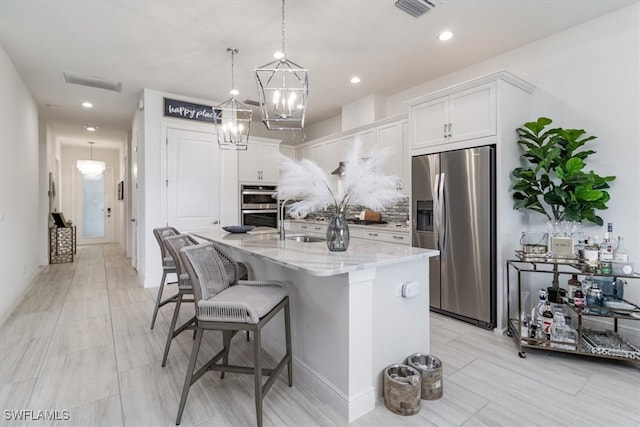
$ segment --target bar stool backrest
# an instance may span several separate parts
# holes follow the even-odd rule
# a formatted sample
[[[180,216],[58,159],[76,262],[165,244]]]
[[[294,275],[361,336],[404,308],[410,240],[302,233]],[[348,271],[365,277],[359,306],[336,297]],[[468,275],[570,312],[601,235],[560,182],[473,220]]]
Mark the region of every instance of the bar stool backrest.
[[[211,242],[185,247],[180,250],[180,256],[188,274],[192,284],[196,306],[200,300],[207,300],[231,286],[222,260]]]
[[[161,254],[162,263],[163,267],[167,265],[167,260],[171,259],[169,254],[168,254],[165,246],[162,240],[166,237],[180,234],[178,230],[173,227],[161,227],[153,229],[153,233],[156,240],[160,248]]]
[[[163,241],[167,251],[174,261],[177,276],[182,285],[189,285],[189,277],[182,261],[179,255],[179,251],[184,247],[198,244],[197,240],[187,234],[177,234],[179,235],[169,236],[164,238]]]

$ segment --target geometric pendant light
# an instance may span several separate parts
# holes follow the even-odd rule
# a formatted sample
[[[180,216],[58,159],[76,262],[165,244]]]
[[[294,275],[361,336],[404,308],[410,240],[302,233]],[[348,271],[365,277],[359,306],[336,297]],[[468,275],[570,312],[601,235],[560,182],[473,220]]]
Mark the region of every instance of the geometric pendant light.
[[[278,53],[276,61],[271,62],[255,69],[255,74],[263,121],[266,127],[271,130],[302,130],[304,126],[308,89],[308,70],[287,59],[285,52],[285,0],[282,0],[282,51]]]
[[[80,172],[86,179],[93,180],[98,180],[102,175],[106,167],[105,162],[101,161],[97,161],[93,160],[92,155],[92,147],[95,142],[89,141],[90,147],[90,160],[77,160],[77,167]]]
[[[231,71],[231,98],[214,108],[217,114],[216,121],[216,125],[219,148],[225,150],[247,150],[252,116],[252,112],[251,108],[246,106],[234,98],[238,93],[234,85],[234,56],[238,53],[238,49],[232,48],[227,48],[227,52],[231,53]]]

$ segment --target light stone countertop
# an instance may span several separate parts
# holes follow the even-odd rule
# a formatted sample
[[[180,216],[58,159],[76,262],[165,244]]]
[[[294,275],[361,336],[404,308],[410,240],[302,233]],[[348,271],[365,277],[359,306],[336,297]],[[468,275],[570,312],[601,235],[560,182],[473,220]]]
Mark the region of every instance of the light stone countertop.
[[[391,265],[423,258],[427,258],[439,255],[439,251],[435,250],[416,248],[391,243],[377,242],[373,244],[368,240],[352,238],[348,250],[343,252],[329,252],[325,241],[312,243],[302,243],[291,240],[280,241],[276,230],[269,233],[251,234],[244,233],[234,234],[228,233],[222,230],[207,230],[198,232],[191,232],[195,237],[216,242],[274,262],[290,269],[299,270],[314,276],[330,276],[387,265]],[[314,233],[304,233],[310,235]]]

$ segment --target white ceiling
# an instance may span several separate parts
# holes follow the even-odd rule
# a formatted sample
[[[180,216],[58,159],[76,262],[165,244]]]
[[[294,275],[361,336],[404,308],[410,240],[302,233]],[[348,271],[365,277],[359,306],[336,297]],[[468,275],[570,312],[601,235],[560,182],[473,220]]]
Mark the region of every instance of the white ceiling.
[[[41,118],[51,123],[59,137],[88,138],[81,125],[98,124],[101,130],[92,140],[122,139],[123,130],[128,129],[142,88],[148,88],[221,102],[228,98],[231,85],[231,65],[227,47],[237,47],[235,78],[240,100],[258,99],[252,69],[273,60],[271,54],[281,48],[281,0],[144,0],[126,1],[0,0],[0,42],[37,101]],[[288,58],[310,70],[310,86],[306,125],[339,115],[341,106],[370,94],[390,95],[592,19],[638,1],[625,0],[441,0],[435,9],[416,19],[394,6],[395,0],[289,0],[286,4],[286,51]],[[122,82],[124,90],[120,93],[63,83],[62,71]],[[439,42],[437,35],[447,28],[456,34],[450,42]],[[363,80],[358,86],[349,83],[350,76],[357,74]],[[80,104],[87,99],[95,104],[92,110],[83,109]]]

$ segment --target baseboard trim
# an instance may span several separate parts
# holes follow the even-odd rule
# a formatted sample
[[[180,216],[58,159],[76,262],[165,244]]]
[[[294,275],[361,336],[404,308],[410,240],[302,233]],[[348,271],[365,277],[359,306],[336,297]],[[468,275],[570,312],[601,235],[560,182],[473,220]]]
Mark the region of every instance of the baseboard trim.
[[[324,377],[302,361],[296,358],[294,353],[293,362],[294,385],[312,391],[321,401],[333,409],[335,413],[342,421],[351,422],[374,409],[376,401],[374,386],[350,398],[345,393],[338,389]],[[281,355],[285,353],[284,347],[268,336],[263,336],[262,340],[263,348],[276,359]]]

